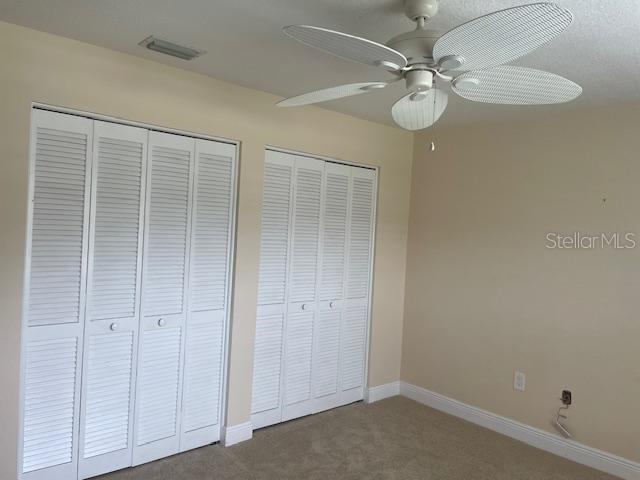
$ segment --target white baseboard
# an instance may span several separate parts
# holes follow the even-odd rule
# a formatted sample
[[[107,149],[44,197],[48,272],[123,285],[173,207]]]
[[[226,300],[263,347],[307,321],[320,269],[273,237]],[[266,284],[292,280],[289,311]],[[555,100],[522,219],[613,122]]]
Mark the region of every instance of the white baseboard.
[[[463,403],[445,396],[405,382],[400,382],[400,394],[428,406],[484,427],[551,453],[571,460],[576,462],[627,480],[640,480],[640,463],[635,462],[579,443],[489,412]]]
[[[387,398],[399,395],[400,393],[400,381],[397,381],[377,386],[369,388],[365,390],[365,402],[371,403]]]
[[[251,439],[253,432],[253,427],[251,422],[245,422],[237,425],[227,427],[224,431],[222,442],[226,447]]]

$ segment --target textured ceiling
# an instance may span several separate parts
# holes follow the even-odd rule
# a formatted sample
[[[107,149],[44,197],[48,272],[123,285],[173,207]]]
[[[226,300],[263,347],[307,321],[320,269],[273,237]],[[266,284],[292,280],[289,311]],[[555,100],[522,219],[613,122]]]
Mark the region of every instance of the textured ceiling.
[[[0,0],[0,19],[5,21],[72,38],[202,73],[240,85],[277,94],[285,97],[345,83],[384,80],[389,75],[374,68],[342,60],[299,44],[281,33],[281,27],[291,24],[310,24],[347,32],[383,43],[395,35],[412,29],[414,25],[402,14],[402,0],[39,0]],[[526,115],[547,115],[564,108],[640,101],[640,0],[557,0],[558,4],[571,10],[575,17],[574,24],[561,36],[515,64],[544,69],[567,77],[584,87],[583,96],[573,104],[547,107],[492,106],[465,101],[451,93],[450,105],[441,122],[447,125],[514,118]],[[398,83],[382,91],[323,104],[326,108],[383,123],[392,124],[390,109],[394,101],[404,94],[402,83]],[[493,11],[533,1],[485,0],[440,0],[440,14],[429,23],[429,28],[444,32],[466,21]],[[146,50],[136,44],[150,35],[207,51],[202,57],[186,62]]]

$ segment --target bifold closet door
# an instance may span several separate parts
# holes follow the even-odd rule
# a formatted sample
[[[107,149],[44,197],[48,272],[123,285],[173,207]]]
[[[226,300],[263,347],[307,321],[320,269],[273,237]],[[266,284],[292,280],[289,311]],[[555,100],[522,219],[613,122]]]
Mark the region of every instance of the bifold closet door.
[[[133,414],[139,316],[139,303],[142,257],[142,226],[148,130],[140,128],[96,121],[94,125],[92,200],[90,222],[86,326],[85,331],[80,434],[79,478],[86,478],[129,466],[132,460]]]
[[[235,171],[235,146],[228,144],[198,139],[195,146],[195,165],[189,281],[188,315],[187,316],[180,449],[182,451],[212,443],[220,439],[220,432],[226,328],[229,309],[228,301],[231,261],[231,249]]]
[[[224,389],[226,343],[229,307],[236,169],[236,145],[153,131],[71,115],[34,109],[31,136],[29,226],[25,272],[20,401],[19,476],[25,480],[65,480],[87,478],[219,441]]]
[[[146,197],[145,233],[142,287],[142,317],[140,323],[134,434],[133,461],[134,466],[179,452],[183,369],[185,336],[187,292],[186,287],[189,261],[191,190],[195,143],[193,138],[151,131],[149,135]]]
[[[86,265],[87,256],[93,124],[89,119],[33,110],[31,140],[29,216],[32,226],[27,241],[22,349],[21,433],[19,447],[19,472],[24,480],[65,480],[77,477],[81,358],[84,324]]]
[[[254,360],[254,376],[252,399],[252,424],[257,428],[308,414],[313,411],[312,380],[313,333],[316,314],[316,291],[322,185],[324,161],[277,152],[267,151],[265,163],[260,267]]]
[[[361,400],[364,392],[369,315],[372,251],[375,214],[376,172],[372,170],[267,150],[265,162],[259,284],[254,359],[252,423],[257,428]]]
[[[326,162],[325,167],[321,216],[320,250],[317,289],[317,314],[315,326],[313,362],[313,411],[316,412],[336,407],[340,404],[340,353],[341,329],[343,320],[345,267],[346,261],[349,188],[352,167],[335,163]]]
[[[294,167],[295,157],[272,151],[266,151],[264,173],[258,294],[253,371],[252,406],[252,423],[255,429],[280,422],[282,418],[281,401],[282,367],[284,343],[284,329],[286,312],[287,284]]]
[[[316,294],[319,246],[321,201],[324,166],[324,161],[296,155],[293,182],[293,209],[291,225],[290,268],[289,266],[287,309],[284,332],[283,400],[282,421],[313,413],[312,381],[312,367],[314,326],[317,314]]]
[[[375,215],[376,187],[376,171],[352,166],[349,193],[349,205],[347,267],[345,283],[346,291],[343,309],[340,355],[340,404],[346,404],[363,399],[364,393],[369,317],[373,239]]]

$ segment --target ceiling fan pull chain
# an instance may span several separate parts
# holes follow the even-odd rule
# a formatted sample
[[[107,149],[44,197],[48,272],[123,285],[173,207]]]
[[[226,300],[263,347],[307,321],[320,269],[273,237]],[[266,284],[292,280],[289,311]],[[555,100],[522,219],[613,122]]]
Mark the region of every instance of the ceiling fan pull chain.
[[[432,128],[433,126],[432,133],[432,141],[430,142],[429,149],[432,152],[434,152],[436,147],[435,148],[435,143],[434,139],[436,138],[436,121],[435,116],[436,108],[436,104],[438,97],[437,95],[433,95],[433,99],[432,120]]]

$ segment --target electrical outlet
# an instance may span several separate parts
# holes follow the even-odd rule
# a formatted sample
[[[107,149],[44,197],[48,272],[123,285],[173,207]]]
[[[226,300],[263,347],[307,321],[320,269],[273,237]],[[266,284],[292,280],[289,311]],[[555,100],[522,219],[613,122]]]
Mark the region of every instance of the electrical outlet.
[[[514,388],[515,390],[524,392],[525,390],[526,381],[526,377],[525,373],[519,371],[515,371],[514,376]]]

